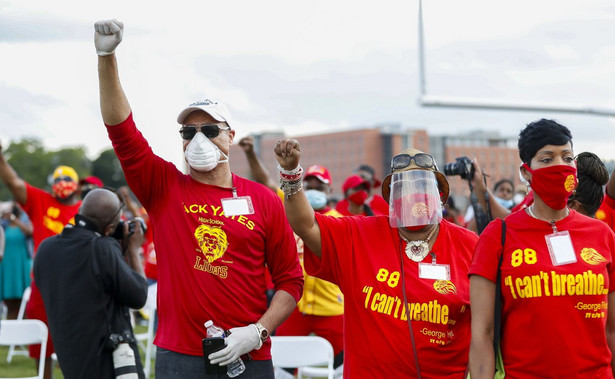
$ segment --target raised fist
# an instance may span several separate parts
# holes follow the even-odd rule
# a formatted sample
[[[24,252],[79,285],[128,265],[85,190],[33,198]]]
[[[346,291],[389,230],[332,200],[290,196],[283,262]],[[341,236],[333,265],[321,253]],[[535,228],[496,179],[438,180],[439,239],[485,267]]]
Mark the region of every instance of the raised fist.
[[[289,171],[295,169],[299,165],[300,153],[300,146],[298,141],[294,139],[286,139],[277,141],[273,151],[275,152],[277,161],[282,168]]]
[[[99,56],[105,56],[113,54],[116,48],[122,40],[123,30],[123,22],[114,19],[112,20],[104,20],[96,22],[94,26],[95,30],[95,43],[96,51]]]
[[[239,145],[246,153],[251,152],[254,150],[254,140],[252,136],[246,136],[248,137],[244,137],[239,141]]]

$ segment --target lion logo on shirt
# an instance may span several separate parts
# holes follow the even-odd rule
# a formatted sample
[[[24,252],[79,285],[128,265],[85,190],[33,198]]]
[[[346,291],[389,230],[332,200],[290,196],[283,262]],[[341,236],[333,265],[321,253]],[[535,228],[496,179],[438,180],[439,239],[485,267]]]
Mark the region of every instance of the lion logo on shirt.
[[[580,255],[583,260],[587,263],[591,265],[598,265],[606,262],[606,259],[595,250],[596,249],[590,248],[583,248],[581,251]]]
[[[194,234],[198,242],[200,248],[208,262],[211,263],[223,256],[226,251],[228,246],[227,234],[219,227],[202,224],[197,228]]]
[[[427,217],[429,213],[429,209],[428,205],[424,202],[420,202],[413,205],[411,211],[413,216],[416,217]]]
[[[453,294],[457,293],[456,291],[456,287],[451,281],[447,280],[436,280],[433,285],[434,289],[441,294]]]
[[[576,179],[574,175],[570,175],[566,178],[564,186],[567,192],[572,192],[576,187],[577,183]]]

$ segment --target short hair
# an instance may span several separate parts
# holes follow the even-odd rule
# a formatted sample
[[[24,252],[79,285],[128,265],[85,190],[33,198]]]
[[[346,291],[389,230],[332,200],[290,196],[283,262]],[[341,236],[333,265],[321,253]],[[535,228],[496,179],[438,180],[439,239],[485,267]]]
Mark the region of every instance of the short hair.
[[[119,218],[123,203],[117,194],[109,189],[105,188],[96,188],[88,192],[88,193],[83,200],[79,210],[79,214],[92,221],[97,227],[101,233],[109,224],[116,222]]]
[[[504,178],[495,183],[495,184],[493,188],[494,193],[502,184],[506,183],[510,184],[511,187],[514,193],[514,184],[512,180]]]
[[[547,145],[552,145],[561,146],[570,143],[572,147],[572,135],[569,129],[553,120],[543,119],[538,120],[530,123],[520,132],[518,143],[519,156],[521,161],[529,165],[530,161],[541,148]]]
[[[602,161],[596,154],[589,152],[582,152],[576,157],[577,167],[578,186],[573,194],[568,200],[569,204],[575,200],[581,204],[583,213],[589,216],[593,216],[600,206],[603,200],[604,196],[603,186],[606,185],[609,179],[609,174],[605,165]]]
[[[363,171],[370,173],[370,175],[375,176],[375,172],[374,168],[366,164],[361,164],[354,172]]]

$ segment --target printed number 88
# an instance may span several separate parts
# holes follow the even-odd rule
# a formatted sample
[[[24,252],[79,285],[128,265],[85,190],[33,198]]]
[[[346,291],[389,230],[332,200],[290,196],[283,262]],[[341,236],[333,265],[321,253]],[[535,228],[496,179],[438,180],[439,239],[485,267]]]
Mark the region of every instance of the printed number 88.
[[[524,262],[527,264],[535,264],[537,261],[536,251],[528,248],[523,250],[517,249],[512,253],[511,260],[511,265],[514,267],[518,267]]]
[[[400,273],[401,272],[397,271],[392,272],[389,277],[389,271],[383,268],[381,268],[378,272],[376,279],[380,282],[384,282],[386,281],[389,286],[393,288],[395,288],[398,284],[400,277]]]

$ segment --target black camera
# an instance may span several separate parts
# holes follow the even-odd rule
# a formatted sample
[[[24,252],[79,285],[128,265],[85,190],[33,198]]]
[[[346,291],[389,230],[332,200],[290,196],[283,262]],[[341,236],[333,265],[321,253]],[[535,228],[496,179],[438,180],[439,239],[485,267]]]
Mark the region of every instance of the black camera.
[[[139,225],[145,235],[147,228],[145,221],[140,217],[136,217],[129,221],[128,222],[128,233],[126,236],[124,229],[125,221],[120,221],[115,231],[111,236],[117,239],[117,240],[121,240],[127,237],[129,237],[135,232],[135,228]]]
[[[459,175],[463,179],[471,180],[473,178],[475,170],[471,160],[467,156],[457,157],[455,162],[445,164],[443,169],[443,173],[448,176],[452,176]]]
[[[129,330],[125,330],[120,333],[111,333],[106,342],[105,347],[109,350],[113,350],[117,348],[119,344],[124,343],[132,343],[136,342]]]

